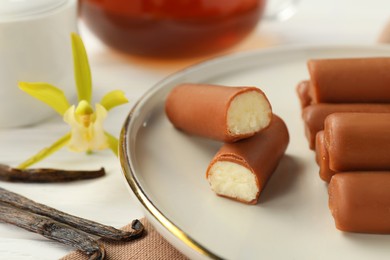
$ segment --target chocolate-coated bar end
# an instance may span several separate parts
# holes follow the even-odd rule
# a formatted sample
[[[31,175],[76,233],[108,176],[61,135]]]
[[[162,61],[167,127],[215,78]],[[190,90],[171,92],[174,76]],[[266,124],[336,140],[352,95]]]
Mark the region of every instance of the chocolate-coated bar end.
[[[332,177],[336,172],[332,171],[329,167],[329,156],[324,140],[324,131],[322,130],[322,131],[318,132],[316,136],[316,144],[315,148],[316,152],[316,161],[319,166],[319,175],[322,180],[329,183]]]
[[[350,232],[386,234],[390,234],[390,180],[390,172],[347,172],[335,174],[332,178],[328,187],[329,199],[329,208],[334,218],[336,226],[339,230]]]
[[[300,103],[302,109],[310,105],[312,101],[312,99],[309,93],[310,85],[310,81],[308,80],[304,80],[300,82],[299,82],[296,88],[296,90]]]

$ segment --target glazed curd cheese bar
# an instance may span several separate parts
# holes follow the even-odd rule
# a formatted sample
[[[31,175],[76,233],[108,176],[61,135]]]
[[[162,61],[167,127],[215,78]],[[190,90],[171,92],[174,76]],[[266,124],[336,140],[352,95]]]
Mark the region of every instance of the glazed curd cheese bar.
[[[206,177],[213,191],[218,195],[249,204],[256,204],[260,194],[267,182],[278,165],[279,161],[285,153],[289,140],[289,136],[287,128],[282,119],[274,115],[271,123],[268,128],[252,137],[233,143],[227,143],[222,146],[209,165],[206,173]]]
[[[302,111],[302,118],[304,122],[305,129],[305,133],[308,140],[310,149],[315,149],[315,140],[316,134],[320,131],[324,129],[324,124],[325,118],[329,115],[333,113],[340,112],[351,112],[374,113],[390,113],[390,104],[336,104],[322,103],[320,104],[313,104],[305,107]]]
[[[390,102],[390,68],[390,58],[386,57],[374,57],[370,58],[321,59],[309,60],[307,64],[310,76],[310,89],[309,93],[312,99],[312,103],[386,103]]]
[[[318,132],[316,136],[316,160],[320,168],[319,173],[322,180],[329,182],[335,173],[349,171],[390,171],[390,113],[335,113],[328,116],[325,121],[324,130]]]
[[[175,87],[169,94],[166,100],[165,107],[166,114],[168,118],[174,126],[188,133],[205,137],[226,142],[232,142],[252,136],[257,133],[268,127],[272,118],[272,108],[264,92],[255,87],[232,87],[204,84],[182,84]]]
[[[336,226],[340,230],[350,232],[390,234],[390,107],[390,57],[366,57],[360,58],[315,59],[307,61],[309,80],[300,81],[296,88],[297,95],[299,99],[305,131],[310,149],[315,150],[315,159],[319,167],[320,178],[328,183],[329,207],[334,218]]]
[[[329,168],[334,171],[338,172],[349,171],[362,171],[367,170],[371,171],[380,170],[390,170],[390,113],[335,113],[328,116],[325,121],[324,134],[324,142],[329,155]]]
[[[390,234],[390,172],[356,172],[350,173],[344,172],[333,176],[328,187],[329,199],[329,207],[335,221],[336,226],[339,230],[351,232],[369,233]]]

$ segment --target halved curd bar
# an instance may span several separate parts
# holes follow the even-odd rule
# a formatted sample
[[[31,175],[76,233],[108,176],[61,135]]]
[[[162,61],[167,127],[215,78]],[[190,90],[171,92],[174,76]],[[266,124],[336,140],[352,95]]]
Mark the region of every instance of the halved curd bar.
[[[256,204],[260,194],[269,179],[278,165],[280,160],[284,154],[289,142],[289,136],[287,128],[282,119],[274,115],[271,123],[268,128],[252,137],[233,143],[227,143],[222,146],[209,165],[207,170],[206,177],[213,191],[218,195],[249,204]]]
[[[205,137],[226,142],[232,142],[252,136],[257,133],[268,127],[272,118],[272,108],[264,92],[255,87],[232,87],[204,84],[191,84],[187,83],[176,86],[169,94],[166,100],[165,107],[166,114],[173,125],[178,128],[188,133]]]

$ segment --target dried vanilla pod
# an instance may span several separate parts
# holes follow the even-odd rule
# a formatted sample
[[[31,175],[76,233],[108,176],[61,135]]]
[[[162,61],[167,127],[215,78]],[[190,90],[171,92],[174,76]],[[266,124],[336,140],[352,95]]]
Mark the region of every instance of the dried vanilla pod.
[[[42,204],[37,203],[25,197],[7,190],[0,187],[0,203],[6,203],[17,208],[47,217],[78,229],[90,234],[92,234],[109,240],[128,241],[142,236],[144,229],[144,227],[139,220],[134,220],[132,224],[133,231],[123,231],[110,226],[103,225],[99,223],[74,216]]]
[[[38,183],[59,182],[67,182],[85,179],[90,179],[100,177],[105,175],[105,171],[103,167],[98,170],[87,171],[81,170],[74,170],[52,169],[48,168],[28,169],[23,169],[13,168],[7,165],[0,164],[0,180],[4,181],[13,182],[34,182]]]
[[[0,221],[11,224],[41,235],[52,240],[68,245],[80,250],[91,257],[89,259],[104,259],[105,255],[105,251],[102,245],[99,245],[98,242],[87,234],[62,223],[56,221],[50,218],[36,214],[23,210],[2,202],[0,202]]]

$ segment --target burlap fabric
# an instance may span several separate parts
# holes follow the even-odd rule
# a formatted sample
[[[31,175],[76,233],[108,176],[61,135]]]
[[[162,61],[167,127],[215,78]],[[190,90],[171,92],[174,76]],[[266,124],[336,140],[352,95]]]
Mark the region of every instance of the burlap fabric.
[[[170,259],[175,260],[188,259],[183,255],[164,239],[152,226],[145,218],[140,221],[145,225],[146,233],[143,237],[133,241],[127,242],[115,242],[101,241],[106,251],[106,259],[109,260],[151,259]],[[88,256],[78,251],[74,251],[60,259],[63,260],[87,260]],[[122,228],[124,230],[131,230],[131,224],[130,224]]]

